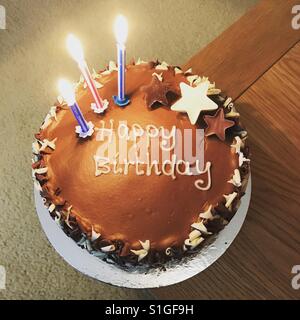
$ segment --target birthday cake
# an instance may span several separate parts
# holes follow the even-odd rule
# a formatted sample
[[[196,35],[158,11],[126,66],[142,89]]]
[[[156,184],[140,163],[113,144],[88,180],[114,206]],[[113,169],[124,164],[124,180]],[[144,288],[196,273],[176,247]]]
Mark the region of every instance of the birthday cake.
[[[42,124],[33,144],[34,157],[32,166],[35,187],[39,191],[50,214],[60,228],[80,246],[99,258],[125,267],[133,265],[160,266],[172,259],[179,261],[181,258],[198,252],[210,238],[228,224],[236,212],[246,188],[250,170],[249,149],[246,142],[247,133],[240,123],[240,118],[230,98],[222,96],[221,91],[206,78],[193,74],[191,69],[186,71],[163,62],[146,62],[139,60],[126,66],[126,92],[131,102],[125,107],[116,106],[113,97],[118,89],[118,77],[116,64],[111,62],[105,70],[93,73],[94,84],[106,105],[102,112],[95,112],[94,100],[83,78],[75,85],[77,102],[86,121],[89,125],[89,133],[82,138],[79,133],[76,120],[63,98],[59,97]]]

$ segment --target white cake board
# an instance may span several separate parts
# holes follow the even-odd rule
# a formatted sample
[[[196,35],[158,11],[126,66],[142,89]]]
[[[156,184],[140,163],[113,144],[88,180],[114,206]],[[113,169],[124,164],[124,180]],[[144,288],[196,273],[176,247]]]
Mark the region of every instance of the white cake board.
[[[38,191],[34,192],[36,207],[38,216],[43,229],[48,239],[57,252],[61,255],[63,259],[76,269],[82,273],[103,282],[117,286],[131,288],[139,288],[141,289],[162,287],[178,283],[190,278],[203,271],[218,259],[228,249],[240,230],[245,219],[249,205],[251,196],[251,177],[250,175],[245,195],[242,198],[241,204],[237,212],[229,224],[217,235],[212,243],[207,245],[196,255],[188,258],[178,263],[171,262],[166,265],[166,272],[155,268],[148,271],[133,268],[130,272],[122,269],[116,265],[109,264],[94,256],[84,249],[79,248],[75,241],[68,237],[59,227],[51,217],[46,207],[44,206],[43,201]]]

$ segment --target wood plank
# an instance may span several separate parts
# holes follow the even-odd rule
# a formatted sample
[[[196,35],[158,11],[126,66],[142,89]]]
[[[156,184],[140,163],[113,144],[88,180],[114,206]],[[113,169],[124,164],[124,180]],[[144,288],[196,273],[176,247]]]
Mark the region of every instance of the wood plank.
[[[240,234],[224,256],[208,269],[199,275],[180,284],[167,288],[152,290],[155,297],[163,299],[213,298],[218,299],[300,299],[300,290],[294,290],[291,285],[292,276],[291,272],[292,266],[300,264],[300,191],[299,187],[300,183],[300,132],[299,128],[300,94],[299,88],[300,70],[300,43],[293,48],[237,100],[238,109],[248,130],[252,153],[252,169],[253,189],[251,202],[246,221]]]
[[[295,4],[299,4],[299,0],[264,0],[254,7],[211,43],[188,61],[183,68],[187,69],[192,67],[194,72],[198,74],[208,76],[211,80],[216,82],[217,86],[223,90],[234,99],[240,95],[291,48],[300,40],[300,32],[295,30],[291,27],[292,13],[292,8]]]

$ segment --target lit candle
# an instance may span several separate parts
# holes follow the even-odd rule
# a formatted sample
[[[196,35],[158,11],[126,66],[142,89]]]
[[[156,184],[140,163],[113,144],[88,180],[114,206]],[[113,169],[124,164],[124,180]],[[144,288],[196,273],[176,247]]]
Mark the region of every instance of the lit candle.
[[[58,85],[60,93],[72,111],[74,116],[78,122],[79,126],[76,126],[76,133],[79,133],[80,138],[85,138],[92,135],[94,131],[93,129],[94,125],[91,122],[87,123],[76,101],[75,97],[75,93],[73,88],[70,82],[67,81],[63,79],[59,81]]]
[[[127,21],[124,16],[119,15],[116,19],[114,27],[115,35],[117,41],[117,45],[118,77],[118,96],[113,97],[116,104],[120,106],[127,106],[130,102],[129,98],[125,94],[125,76],[126,54],[126,50],[125,43],[127,39],[128,31],[128,25]]]
[[[80,42],[74,35],[70,34],[67,38],[67,46],[68,50],[72,57],[78,64],[78,66],[93,96],[96,106],[97,107],[93,110],[97,113],[101,113],[106,109],[108,105],[108,101],[106,100],[103,101],[100,96],[98,92],[93,79],[90,72],[87,64],[85,60],[83,50]]]

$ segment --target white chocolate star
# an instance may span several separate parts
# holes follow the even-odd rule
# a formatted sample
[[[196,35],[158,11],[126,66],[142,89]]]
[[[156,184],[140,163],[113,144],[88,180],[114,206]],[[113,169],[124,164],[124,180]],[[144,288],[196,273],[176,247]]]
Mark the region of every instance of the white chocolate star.
[[[93,228],[92,226],[91,242],[92,241],[93,242],[98,239],[101,235],[101,234],[96,232]]]
[[[235,169],[234,172],[234,174],[231,180],[228,181],[228,182],[233,184],[234,186],[239,187],[241,186],[241,178],[240,173],[238,169]]]
[[[203,77],[201,78],[200,76],[194,80],[193,85],[196,86],[197,86],[203,82],[209,81],[208,80],[208,78]],[[189,78],[188,76],[187,79]],[[210,91],[210,86],[209,89]]]
[[[64,98],[60,95],[57,97],[57,101],[58,101],[60,105],[63,105],[65,101],[64,102]]]
[[[101,75],[94,70],[96,69],[93,69],[92,74],[92,76],[94,80],[102,78],[101,77]]]
[[[57,109],[56,106],[52,106],[50,109],[49,113],[51,117],[53,117],[57,122],[56,109]]]
[[[232,98],[230,97],[228,97],[225,101],[223,105],[224,105],[225,108],[227,108],[232,101]]]
[[[241,150],[242,145],[243,147],[243,142],[239,136],[236,136],[235,139],[235,144],[232,144],[231,147],[235,148],[235,153],[238,153],[239,154]]]
[[[190,86],[192,86],[195,82],[197,80],[200,78],[198,75],[190,75],[192,76],[187,76],[187,78],[186,78],[189,82]]]
[[[196,230],[192,230],[194,231],[190,232],[189,236],[189,240],[191,241],[195,240],[195,239],[200,237],[201,236],[201,232],[200,231],[195,229]]]
[[[42,167],[44,168],[33,169],[33,173],[36,174],[44,174],[48,172],[48,168],[46,167]]]
[[[81,74],[79,83],[82,84],[84,89],[88,88],[87,87],[87,83],[82,75]],[[95,79],[93,75],[93,81],[95,85],[96,88],[99,89],[103,87],[103,85]],[[74,85],[77,86],[77,84]]]
[[[146,257],[150,249],[150,241],[148,240],[144,241],[146,242],[139,241],[142,247],[142,249],[138,250],[131,250],[131,252],[138,256],[138,261],[140,261],[145,257]]]
[[[51,214],[55,209],[56,208],[55,204],[52,203],[49,207],[48,209]]]
[[[192,68],[190,68],[184,72],[185,75],[188,74],[192,73]]]
[[[182,74],[183,72],[180,68],[176,67],[174,68],[175,74],[175,75],[178,74]]]
[[[101,250],[103,252],[111,252],[115,250],[115,246],[113,245],[107,245],[109,246],[102,247]]]
[[[191,227],[198,230],[200,232],[204,234],[212,234],[210,231],[209,233],[206,227],[203,223],[203,221],[199,222],[197,222],[192,224]]]
[[[182,98],[178,100],[175,104],[172,105],[171,110],[181,112],[185,112],[188,114],[191,124],[195,124],[201,112],[202,111],[206,111],[218,109],[218,105],[207,97],[207,94],[209,86],[209,82],[205,82],[196,87],[192,87],[181,81],[180,86]]]
[[[150,249],[150,241],[148,240],[144,241],[146,242],[140,241],[139,241],[141,244],[144,250],[145,250],[149,251]]]
[[[187,239],[185,240],[184,245],[190,247],[190,249],[194,250],[193,249],[195,248],[204,241],[204,238],[200,237],[198,237],[193,240]]]
[[[216,88],[210,88],[208,91],[208,96],[212,95],[216,95],[221,93],[221,90]]]
[[[208,209],[204,212],[199,214],[199,217],[203,219],[212,220],[214,218],[211,211],[212,207],[212,205],[210,205]]]
[[[59,211],[55,211],[56,217],[55,215],[55,219],[54,219],[56,223],[60,226],[61,226],[61,215]]]
[[[69,206],[67,209],[67,219],[66,217],[65,222],[70,229],[74,229],[73,228],[70,224],[70,219],[69,221],[71,212],[72,209],[72,206]]]
[[[94,81],[95,87],[98,89],[102,88],[103,86],[104,85],[99,82],[95,80]]]
[[[238,193],[234,192],[232,193],[227,195],[223,195],[226,201],[225,207],[228,208],[229,208],[235,198],[236,198],[237,194]]]
[[[165,61],[155,67],[156,70],[168,70],[168,66],[169,66]]]
[[[118,71],[118,68],[115,62],[116,61],[109,61],[109,71]]]
[[[232,107],[229,113],[225,114],[225,117],[228,118],[236,118],[240,116],[241,115],[237,112],[236,111],[234,108],[235,107]]]
[[[245,158],[243,153],[241,151],[239,154],[239,167],[241,167],[242,166],[244,162],[250,162],[250,159]]]
[[[52,149],[53,150],[55,150],[56,145],[55,144],[57,140],[57,138],[56,138],[51,141],[47,140],[49,139],[44,139],[41,144],[41,146],[39,150],[40,152],[42,151],[46,151],[44,150],[48,147]]]
[[[113,71],[118,71],[118,68],[115,62],[113,61],[109,61],[109,63],[108,70],[103,71],[101,74],[102,75],[108,75]]]
[[[134,64],[137,65],[146,64],[147,62],[140,59],[142,58],[138,58],[138,61]]]
[[[33,144],[32,142],[32,152],[37,155],[38,153],[39,155],[39,151],[40,147],[38,142],[36,140]]]
[[[50,114],[47,114],[43,123],[41,127],[39,128],[42,130],[43,130],[49,126],[49,125],[52,121],[51,117],[52,118]]]

